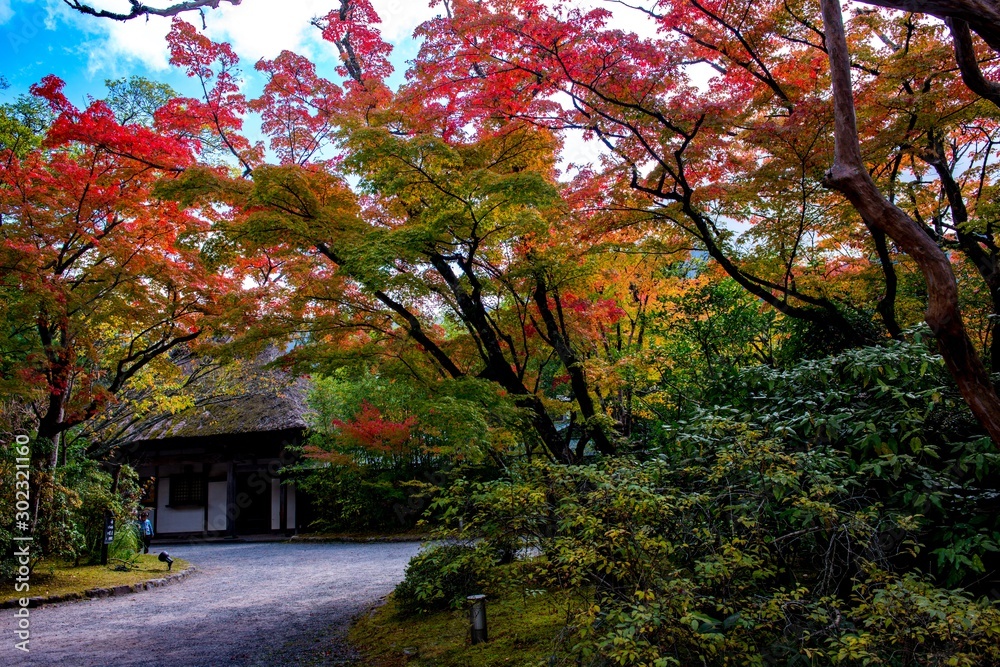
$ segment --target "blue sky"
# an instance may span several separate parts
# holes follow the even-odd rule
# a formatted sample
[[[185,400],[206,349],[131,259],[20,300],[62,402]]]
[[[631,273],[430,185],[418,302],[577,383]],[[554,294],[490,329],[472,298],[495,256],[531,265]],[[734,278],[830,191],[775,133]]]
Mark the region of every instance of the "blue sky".
[[[195,94],[183,73],[169,66],[165,38],[170,20],[156,17],[121,23],[84,16],[68,9],[60,0],[0,0],[0,72],[10,84],[9,90],[0,92],[0,100],[9,101],[48,74],[55,74],[67,82],[67,93],[74,103],[84,106],[87,96],[103,97],[105,79],[139,75],[170,84],[181,93]],[[258,59],[274,57],[285,48],[313,58],[323,74],[335,79],[336,49],[320,39],[319,31],[308,24],[311,17],[322,15],[337,3],[333,0],[243,0],[241,5],[208,12],[206,34],[218,41],[229,41],[240,56],[248,94],[257,93],[262,82],[252,67]],[[420,0],[372,0],[383,21],[383,33],[396,47],[393,59],[397,72],[394,78],[400,79],[407,60],[414,58],[418,45],[411,37],[417,24],[439,12]],[[95,0],[94,6],[111,9],[128,9],[125,0]],[[201,23],[197,13],[188,14],[188,21]]]
[[[47,74],[55,74],[66,82],[66,94],[78,107],[86,106],[88,96],[100,99],[106,95],[104,80],[139,75],[171,85],[181,95],[197,96],[199,92],[182,72],[170,66],[165,36],[169,30],[170,19],[156,17],[119,22],[85,16],[69,9],[62,0],[0,0],[0,74],[11,84],[9,89],[0,92],[0,102],[10,102]],[[264,80],[253,68],[260,58],[274,58],[285,48],[313,59],[321,75],[338,82],[334,69],[338,59],[335,47],[321,39],[319,31],[308,23],[312,17],[324,15],[339,4],[339,0],[243,0],[239,6],[224,5],[207,13],[207,35],[214,40],[229,42],[240,57],[245,91],[249,99],[258,96]],[[430,0],[371,0],[382,21],[382,33],[395,47],[392,60],[396,70],[390,83],[401,82],[408,62],[416,56],[419,45],[411,36],[420,23],[441,13],[440,7],[430,8]],[[599,5],[613,10],[612,26],[635,31],[648,36],[655,34],[655,26],[642,14],[602,0],[568,0],[575,7],[583,9]],[[562,163],[595,164],[603,150],[598,143],[569,134],[562,155]],[[127,12],[128,0],[90,0],[93,7]],[[245,130],[251,139],[260,139],[256,121],[250,119]],[[150,5],[163,7],[177,0],[147,0]],[[198,13],[189,13],[186,19],[200,25]]]

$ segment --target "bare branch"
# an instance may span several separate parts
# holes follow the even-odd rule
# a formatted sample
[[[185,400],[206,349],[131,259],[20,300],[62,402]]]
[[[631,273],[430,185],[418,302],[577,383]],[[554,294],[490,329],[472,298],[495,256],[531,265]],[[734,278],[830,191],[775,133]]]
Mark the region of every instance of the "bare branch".
[[[104,18],[123,22],[144,16],[152,16],[173,17],[185,12],[194,11],[200,12],[204,24],[204,12],[205,8],[217,9],[221,3],[225,2],[235,6],[241,4],[242,0],[188,0],[160,8],[147,6],[138,0],[129,0],[130,10],[126,13],[99,9],[78,0],[63,0],[64,3],[72,9],[81,13],[99,18]]]

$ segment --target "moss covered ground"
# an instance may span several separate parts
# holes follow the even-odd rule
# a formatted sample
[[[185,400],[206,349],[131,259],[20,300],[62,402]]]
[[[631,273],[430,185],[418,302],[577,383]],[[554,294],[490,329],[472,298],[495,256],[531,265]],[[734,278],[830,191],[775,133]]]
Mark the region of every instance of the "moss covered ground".
[[[468,612],[463,610],[404,617],[399,614],[391,596],[384,605],[359,619],[350,630],[349,639],[362,653],[364,664],[373,667],[485,667],[506,666],[527,667],[546,664],[555,647],[557,636],[566,625],[566,597],[560,594],[529,595],[510,593],[489,601],[487,610],[489,642],[474,646],[470,644]]]
[[[187,569],[191,564],[181,559],[175,559],[171,570],[168,572],[166,564],[158,561],[156,554],[139,555],[135,568],[125,571],[117,571],[110,566],[94,565],[74,566],[70,563],[56,562],[44,562],[36,566],[30,577],[30,591],[26,593],[14,591],[14,581],[0,581],[0,602],[22,597],[44,597],[84,591],[95,588],[103,588],[124,585],[130,585],[153,579],[157,579]]]

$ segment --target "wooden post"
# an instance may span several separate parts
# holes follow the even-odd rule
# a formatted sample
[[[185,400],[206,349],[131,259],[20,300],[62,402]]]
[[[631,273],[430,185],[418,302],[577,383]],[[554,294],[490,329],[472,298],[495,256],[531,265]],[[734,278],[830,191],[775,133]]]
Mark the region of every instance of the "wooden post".
[[[279,531],[286,531],[289,529],[288,522],[288,487],[279,477]]]
[[[479,594],[466,597],[470,604],[470,623],[471,643],[474,645],[488,641],[485,595]]]
[[[228,462],[227,479],[226,525],[226,529],[229,537],[236,537],[236,528],[235,524],[237,508],[236,501],[236,467],[234,459]]]
[[[202,482],[204,503],[203,526],[203,537],[207,536],[209,525],[209,472],[210,464],[203,462],[202,465]]]

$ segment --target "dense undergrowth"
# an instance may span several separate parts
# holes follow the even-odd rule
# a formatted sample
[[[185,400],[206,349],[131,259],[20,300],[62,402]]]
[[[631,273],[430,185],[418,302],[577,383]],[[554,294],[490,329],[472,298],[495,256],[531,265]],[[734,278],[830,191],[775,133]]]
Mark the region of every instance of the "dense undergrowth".
[[[454,544],[419,555],[395,595],[400,609],[412,614],[461,605],[465,594],[510,586],[523,590],[568,592],[575,601],[548,664],[605,665],[1000,665],[1000,610],[996,607],[998,523],[997,456],[945,379],[940,359],[917,336],[913,341],[851,351],[784,369],[754,368],[736,375],[723,400],[666,426],[658,448],[570,467],[537,460],[513,465],[503,479],[482,482],[456,479],[433,504]]]

